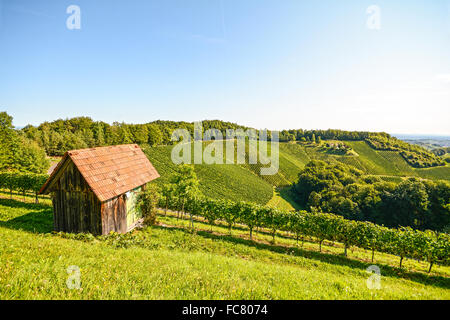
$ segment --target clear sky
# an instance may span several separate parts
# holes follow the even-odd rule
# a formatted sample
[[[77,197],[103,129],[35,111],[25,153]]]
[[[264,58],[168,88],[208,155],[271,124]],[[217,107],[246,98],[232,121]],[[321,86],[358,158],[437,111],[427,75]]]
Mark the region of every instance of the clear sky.
[[[399,0],[393,1],[337,0],[178,0],[129,1],[121,0],[54,0],[44,1],[0,0],[0,109],[12,115],[17,126],[82,115],[109,122],[144,123],[159,119],[193,121],[205,119],[220,119],[260,128],[279,129],[286,128],[366,130],[405,133],[450,134],[450,0]],[[78,5],[81,10],[81,29],[69,30],[66,25],[68,5]],[[372,4],[380,8],[379,31],[368,27],[367,19],[375,17],[365,11]]]

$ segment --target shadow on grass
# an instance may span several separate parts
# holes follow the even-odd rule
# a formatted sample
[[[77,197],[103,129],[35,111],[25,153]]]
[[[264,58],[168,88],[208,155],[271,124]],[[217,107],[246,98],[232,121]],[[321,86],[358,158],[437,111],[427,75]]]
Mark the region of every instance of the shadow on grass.
[[[21,230],[34,233],[50,233],[53,229],[53,215],[51,206],[44,204],[39,204],[25,203],[20,201],[7,199],[0,199],[0,205],[14,209],[27,209],[26,213],[22,215],[18,215],[9,217],[9,210],[0,213],[0,227],[4,227],[10,229]]]
[[[277,230],[276,233],[276,237],[288,240],[295,240],[292,234],[290,235],[286,232],[281,232]],[[267,236],[272,237],[272,233],[269,231],[259,227],[255,227],[254,232]],[[164,213],[164,209],[160,209],[159,208],[160,212],[159,216],[173,218],[177,218],[176,212],[168,210],[168,214],[166,216]],[[240,224],[233,224],[232,229],[241,231],[250,232],[247,226]],[[207,220],[201,217],[197,216],[193,216],[194,223],[195,222],[209,225],[211,226]],[[224,221],[216,220],[214,225],[219,227],[228,228],[228,224]],[[178,221],[184,221],[189,222],[189,213],[184,216],[180,216]],[[318,244],[319,242],[308,236],[304,238],[309,242]],[[335,243],[325,240],[323,244],[327,244],[327,245],[336,247]]]
[[[306,209],[297,202],[295,200],[294,186],[290,186],[286,187],[280,187],[275,190],[279,193],[280,197],[290,204],[295,210],[304,210]]]
[[[348,258],[342,255],[323,253],[316,251],[305,250],[297,247],[288,247],[258,242],[252,240],[226,235],[221,235],[215,234],[210,231],[198,230],[196,234],[209,239],[225,241],[236,244],[240,244],[255,248],[259,250],[268,250],[276,253],[285,254],[312,259],[327,263],[366,270],[369,266],[374,264]],[[404,279],[441,288],[450,289],[450,278],[448,278],[436,275],[429,275],[417,272],[413,272],[382,264],[378,264],[381,270],[382,276],[386,276]],[[152,226],[155,228],[178,230],[185,232],[191,232],[184,227],[174,227]]]

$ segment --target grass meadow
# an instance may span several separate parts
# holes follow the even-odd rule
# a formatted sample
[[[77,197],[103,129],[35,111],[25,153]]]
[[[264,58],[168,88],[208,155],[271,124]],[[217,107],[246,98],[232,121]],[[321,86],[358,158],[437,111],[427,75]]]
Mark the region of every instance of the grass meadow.
[[[450,299],[450,270],[438,265],[430,275],[424,273],[425,264],[407,259],[403,270],[394,267],[397,258],[377,253],[373,262],[381,268],[381,290],[369,289],[366,283],[370,275],[366,270],[372,263],[367,261],[370,254],[359,250],[349,251],[349,258],[344,257],[338,244],[327,243],[320,254],[317,244],[310,239],[297,247],[296,241],[281,234],[277,235],[275,243],[270,243],[270,236],[263,232],[255,232],[255,241],[249,241],[247,229],[238,227],[233,229],[231,236],[225,226],[217,225],[212,227],[200,221],[195,222],[195,233],[187,229],[188,221],[171,216],[158,216],[158,225],[138,230],[124,236],[117,235],[98,237],[82,235],[52,233],[52,210],[48,203],[35,204],[0,198],[0,299]],[[67,271],[68,266],[77,266],[80,271],[80,289],[69,289],[66,283],[71,275]]]

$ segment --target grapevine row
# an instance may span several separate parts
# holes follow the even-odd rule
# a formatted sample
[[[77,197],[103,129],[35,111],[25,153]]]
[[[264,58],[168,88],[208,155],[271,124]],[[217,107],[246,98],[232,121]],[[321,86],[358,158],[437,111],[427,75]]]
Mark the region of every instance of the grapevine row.
[[[170,197],[161,197],[159,205],[163,208],[179,211],[181,207],[180,203],[184,202],[184,211],[196,216],[200,216],[204,218],[212,225],[218,220],[225,221],[230,229],[236,224],[247,225],[252,239],[252,233],[255,228],[264,228],[270,231],[274,239],[277,231],[288,232],[295,235],[297,239],[302,239],[306,236],[318,239],[320,250],[324,240],[341,242],[344,246],[344,253],[346,256],[348,247],[354,246],[372,251],[372,262],[376,251],[396,255],[400,258],[400,269],[404,258],[410,258],[429,262],[429,273],[434,264],[450,265],[450,236],[445,233],[438,233],[431,231],[421,231],[403,227],[396,229],[391,229],[368,222],[348,220],[340,216],[326,213],[316,213],[304,211],[287,212],[274,208],[246,202],[236,202],[203,198],[181,199],[172,196]]]
[[[36,198],[36,202],[38,202],[38,193],[40,189],[47,179],[49,175],[43,174],[28,173],[10,172],[0,172],[0,189],[8,189],[12,198],[12,192],[14,191],[21,192],[25,196],[26,192],[31,192],[35,194]]]

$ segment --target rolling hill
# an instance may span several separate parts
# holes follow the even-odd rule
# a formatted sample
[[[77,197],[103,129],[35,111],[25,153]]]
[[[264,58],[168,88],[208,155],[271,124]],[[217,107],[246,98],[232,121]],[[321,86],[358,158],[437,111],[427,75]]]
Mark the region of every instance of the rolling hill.
[[[279,172],[272,176],[261,176],[259,172],[262,164],[250,165],[247,160],[245,164],[198,164],[194,165],[196,173],[200,181],[200,188],[205,195],[215,198],[250,201],[261,204],[274,203],[279,203],[283,208],[290,207],[286,202],[294,204],[288,193],[284,192],[279,193],[274,192],[274,188],[284,189],[297,181],[298,174],[311,159],[339,161],[357,168],[370,175],[378,176],[384,180],[398,182],[407,177],[417,177],[428,179],[450,181],[450,166],[427,168],[421,169],[411,167],[397,151],[374,150],[364,141],[345,141],[355,152],[351,155],[339,155],[326,153],[319,146],[312,144],[289,143],[279,142]],[[158,183],[162,184],[168,181],[169,177],[174,171],[176,166],[171,159],[171,151],[174,146],[158,146],[156,147],[145,147],[144,151],[161,175]],[[224,158],[225,160],[226,146],[224,142]],[[248,147],[245,154],[248,161]],[[286,200],[280,202],[280,198]]]
[[[34,197],[26,195],[27,203],[16,201],[23,196],[17,193],[12,200],[3,199],[10,195],[3,192],[0,202],[0,283],[0,298],[5,299],[449,299],[449,267],[436,266],[430,274],[425,274],[428,266],[413,259],[405,259],[406,269],[397,269],[398,257],[377,252],[375,261],[371,263],[369,251],[352,247],[348,258],[342,255],[343,245],[337,242],[325,242],[320,253],[316,239],[306,238],[301,248],[295,240],[279,232],[274,243],[264,230],[255,230],[255,240],[248,240],[248,230],[237,225],[230,236],[228,228],[219,224],[211,226],[196,220],[194,233],[187,228],[188,221],[160,213],[158,217],[159,224],[123,235],[115,234],[97,237],[81,234],[52,234],[52,208],[48,199],[42,199],[42,204],[32,204]],[[377,176],[388,181],[400,181],[409,176],[450,180],[449,166],[423,169],[412,168],[397,151],[374,150],[364,141],[344,141],[353,150],[343,155],[326,152],[319,144],[305,143],[279,143],[279,172],[273,176],[259,176],[261,165],[239,164],[194,164],[202,193],[213,198],[249,201],[285,209],[302,209],[293,201],[289,186],[296,182],[298,174],[311,159],[340,161],[352,165],[368,174]],[[176,168],[171,158],[172,146],[144,146],[143,150],[161,175],[156,181],[160,184],[166,183]],[[374,263],[380,266],[382,277],[382,290],[370,290],[366,285],[369,274],[366,269]],[[80,267],[82,290],[67,289],[67,267],[74,265]]]

